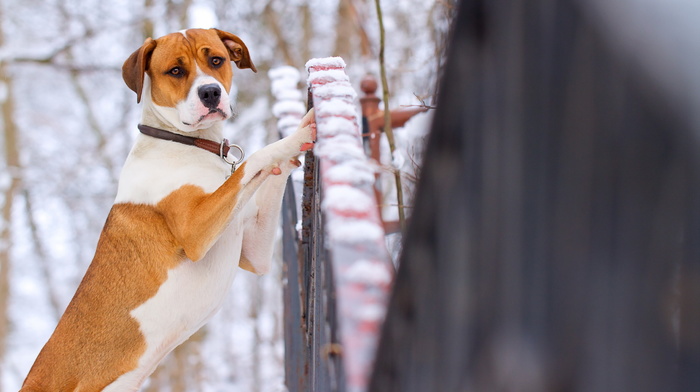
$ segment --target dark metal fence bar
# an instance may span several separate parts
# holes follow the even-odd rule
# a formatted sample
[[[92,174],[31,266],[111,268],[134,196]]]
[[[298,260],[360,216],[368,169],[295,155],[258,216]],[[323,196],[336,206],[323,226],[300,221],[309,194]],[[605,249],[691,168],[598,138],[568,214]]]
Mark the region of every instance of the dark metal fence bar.
[[[381,340],[371,392],[480,391],[612,391],[617,392],[700,391],[700,191],[697,101],[700,76],[698,35],[678,36],[676,40],[655,40],[662,35],[698,25],[683,18],[666,23],[682,4],[663,4],[664,12],[634,20],[635,15],[648,15],[647,6],[624,1],[516,0],[463,0],[456,19],[433,126],[397,278]],[[619,30],[602,28],[602,17],[625,25]],[[637,29],[645,34],[610,37],[610,32]],[[630,38],[631,46],[620,45],[621,38]]]
[[[326,260],[326,255],[322,216],[320,212],[320,188],[318,160],[312,152],[308,152],[305,157],[303,195],[301,202],[302,217],[300,239],[296,229],[297,220],[293,186],[290,180],[285,197],[284,232],[283,244],[286,279],[284,296],[285,308],[285,357],[286,383],[290,392],[320,391],[343,391],[339,382],[343,377],[340,356],[330,354],[329,348],[338,343],[335,331],[337,324],[333,310],[334,293],[331,276],[331,271]]]

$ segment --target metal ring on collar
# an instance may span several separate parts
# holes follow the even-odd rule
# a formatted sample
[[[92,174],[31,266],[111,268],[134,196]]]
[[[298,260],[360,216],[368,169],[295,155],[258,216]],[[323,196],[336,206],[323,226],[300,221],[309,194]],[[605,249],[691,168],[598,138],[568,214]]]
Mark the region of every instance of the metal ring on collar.
[[[245,157],[245,153],[242,147],[236,144],[230,144],[228,145],[229,149],[233,148],[237,149],[240,153],[240,157],[237,160],[233,161],[229,161],[225,155],[224,157],[223,151],[224,143],[222,142],[220,149],[220,155],[223,160],[227,163],[231,165],[237,165],[242,162]],[[230,149],[229,152],[230,154]]]

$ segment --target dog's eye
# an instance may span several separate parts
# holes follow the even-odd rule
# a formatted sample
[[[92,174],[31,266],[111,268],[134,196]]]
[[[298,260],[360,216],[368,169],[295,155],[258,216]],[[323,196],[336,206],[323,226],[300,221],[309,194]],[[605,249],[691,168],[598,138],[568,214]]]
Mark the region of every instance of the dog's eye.
[[[210,64],[213,68],[217,68],[224,64],[224,59],[221,57],[211,57],[210,60]]]
[[[184,71],[181,67],[177,66],[169,70],[167,73],[168,74],[175,77],[180,77],[184,76]]]

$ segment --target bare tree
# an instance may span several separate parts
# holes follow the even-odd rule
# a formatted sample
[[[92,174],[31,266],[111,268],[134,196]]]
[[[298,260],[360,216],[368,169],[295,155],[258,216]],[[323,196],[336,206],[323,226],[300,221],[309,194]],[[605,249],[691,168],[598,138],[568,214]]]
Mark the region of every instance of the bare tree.
[[[299,66],[300,64],[299,60],[292,54],[293,52],[290,48],[286,38],[287,36],[284,32],[280,22],[280,16],[275,9],[274,4],[274,0],[269,0],[263,12],[262,16],[271,31],[277,42],[276,46],[281,53],[285,63],[290,65]]]
[[[13,211],[17,195],[21,187],[21,167],[17,126],[14,119],[13,82],[12,78],[8,71],[7,61],[0,61],[0,92],[0,111],[2,115],[2,121],[4,144],[5,169],[9,176],[9,183],[3,191],[4,200],[1,210],[0,233],[0,365],[4,365],[7,345],[7,338],[9,334],[9,323],[8,308],[10,296],[10,280],[12,241]],[[2,4],[0,4],[0,47],[4,46],[4,35],[2,22],[3,14]],[[0,383],[0,392],[3,387]]]
[[[366,22],[360,14],[356,0],[340,0],[338,7],[338,21],[336,29],[336,36],[335,51],[334,55],[342,57],[346,59],[355,58],[369,58],[373,56],[372,45],[364,24]]]

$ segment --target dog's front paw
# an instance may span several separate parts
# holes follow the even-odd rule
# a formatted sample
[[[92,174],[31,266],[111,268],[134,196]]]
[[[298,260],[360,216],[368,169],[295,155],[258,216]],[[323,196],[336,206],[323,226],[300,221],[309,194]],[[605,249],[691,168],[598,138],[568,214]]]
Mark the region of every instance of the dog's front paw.
[[[300,144],[299,151],[306,151],[312,149],[314,145],[314,141],[316,140],[316,127],[314,110],[313,108],[303,117],[298,129],[292,136],[299,140]]]

